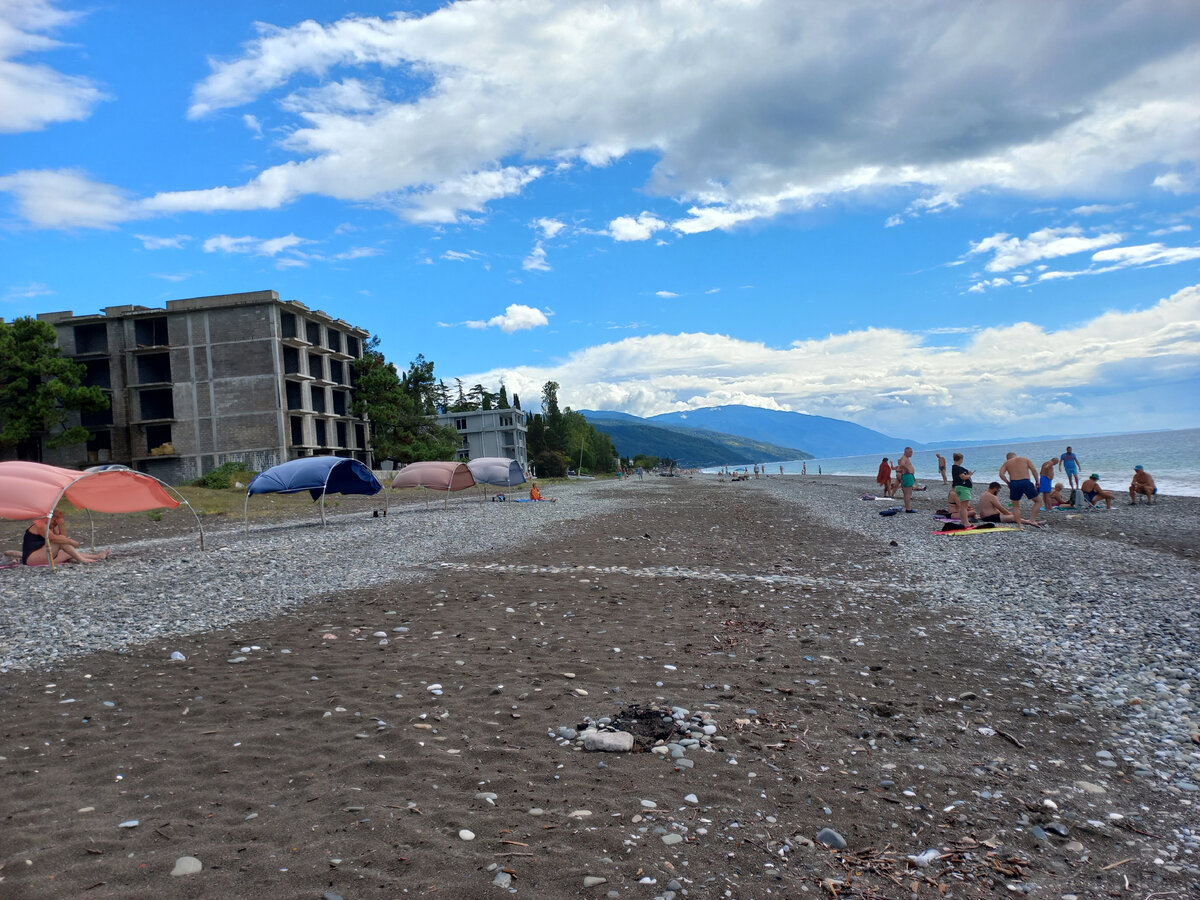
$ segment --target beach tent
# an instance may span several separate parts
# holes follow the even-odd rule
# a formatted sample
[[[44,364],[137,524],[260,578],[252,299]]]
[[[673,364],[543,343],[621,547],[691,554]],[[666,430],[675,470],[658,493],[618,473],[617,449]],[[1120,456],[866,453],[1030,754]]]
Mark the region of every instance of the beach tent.
[[[487,457],[470,460],[467,464],[476,483],[508,488],[523,484],[526,479],[519,463],[514,460],[502,457]]]
[[[398,471],[391,483],[392,490],[407,488],[421,488],[443,492],[444,496],[448,498],[449,493],[472,487],[476,482],[470,470],[466,464],[450,461],[423,461],[410,464]]]
[[[183,503],[194,513],[200,533],[201,550],[204,546],[203,529],[198,516],[188,502],[172,488],[153,476],[116,465],[99,466],[82,471],[23,461],[0,462],[0,517],[8,519],[49,519],[62,498],[68,500],[76,509],[108,513],[130,513],[162,508],[176,509]]]
[[[364,464],[354,459],[331,456],[301,457],[273,467],[257,475],[248,485],[244,513],[244,526],[248,531],[248,502],[251,495],[266,493],[298,493],[307,490],[314,500],[321,499],[321,522],[325,524],[325,494],[330,493],[372,495],[382,490],[382,485]]]

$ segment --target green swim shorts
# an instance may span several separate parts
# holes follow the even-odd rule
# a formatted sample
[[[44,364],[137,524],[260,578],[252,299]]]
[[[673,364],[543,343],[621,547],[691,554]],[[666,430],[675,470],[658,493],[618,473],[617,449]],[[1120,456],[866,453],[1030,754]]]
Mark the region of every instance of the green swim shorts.
[[[970,502],[972,498],[972,490],[970,487],[962,486],[956,486],[953,488],[957,497],[960,502]]]
[[[910,473],[905,473],[901,475],[901,487],[911,487],[915,486],[915,475]]]

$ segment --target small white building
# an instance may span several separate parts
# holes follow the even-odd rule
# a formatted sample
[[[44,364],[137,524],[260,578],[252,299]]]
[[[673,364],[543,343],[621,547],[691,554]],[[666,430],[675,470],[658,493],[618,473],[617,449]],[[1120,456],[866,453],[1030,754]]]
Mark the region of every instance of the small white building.
[[[525,413],[518,409],[493,409],[443,413],[437,417],[438,423],[454,428],[459,434],[461,440],[455,457],[464,461],[484,457],[503,457],[517,461],[524,471],[528,469],[526,437],[527,429]]]

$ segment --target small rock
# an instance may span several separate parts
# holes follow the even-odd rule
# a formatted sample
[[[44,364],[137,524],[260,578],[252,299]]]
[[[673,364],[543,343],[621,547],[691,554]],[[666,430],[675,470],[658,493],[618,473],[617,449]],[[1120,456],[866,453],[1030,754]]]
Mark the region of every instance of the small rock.
[[[135,819],[131,819],[123,822],[118,825],[119,828],[133,828],[139,826],[139,820]]]
[[[848,846],[846,840],[836,830],[829,828],[822,828],[816,836],[816,841],[836,849],[844,849]]]
[[[632,733],[621,731],[619,732],[590,732],[585,734],[583,740],[584,749],[589,751],[612,752],[628,752],[632,750],[634,741]]]
[[[508,888],[511,886],[512,878],[511,874],[503,871],[498,871],[492,881],[492,884],[504,888]]]
[[[684,839],[683,836],[677,833],[668,833],[670,834],[663,835],[661,839],[663,843],[669,846],[681,843]]]
[[[474,832],[473,832],[468,829],[462,829],[458,832],[458,836],[464,841],[469,841],[474,840],[475,836]]]
[[[583,887],[587,888],[596,886],[607,883],[607,878],[600,876],[589,876],[584,876],[583,883]]]
[[[202,863],[198,858],[190,856],[182,856],[176,860],[175,865],[171,873],[172,876],[184,876],[198,873],[202,871]]]

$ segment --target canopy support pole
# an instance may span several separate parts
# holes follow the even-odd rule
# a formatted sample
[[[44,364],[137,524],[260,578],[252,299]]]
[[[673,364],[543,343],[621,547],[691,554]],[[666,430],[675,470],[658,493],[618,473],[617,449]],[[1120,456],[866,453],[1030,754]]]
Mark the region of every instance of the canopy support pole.
[[[90,544],[92,552],[95,552],[95,526],[93,517],[90,509],[86,510],[88,514],[91,536]]]
[[[248,489],[247,491],[244,506],[244,532],[248,534],[248,502],[250,494]]]

